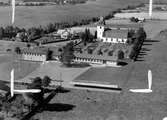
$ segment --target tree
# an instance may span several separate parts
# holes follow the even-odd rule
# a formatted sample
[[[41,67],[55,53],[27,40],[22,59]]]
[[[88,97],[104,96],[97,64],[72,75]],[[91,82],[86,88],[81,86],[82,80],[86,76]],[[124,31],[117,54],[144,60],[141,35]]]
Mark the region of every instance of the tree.
[[[46,53],[46,60],[51,60],[52,58],[53,50],[52,52],[49,48]]]
[[[27,96],[33,99],[34,102],[38,105],[43,103],[44,97],[44,89],[42,87],[42,79],[39,77],[35,77],[37,78],[34,78],[33,82],[26,87],[29,89],[39,89],[42,91],[39,93],[28,93]]]
[[[5,34],[5,38],[6,37],[12,38],[13,36],[13,32],[14,30],[13,26],[8,26],[7,27],[6,26],[4,30]]]
[[[93,42],[93,40],[95,36],[94,36],[91,34],[89,29],[85,29],[85,33],[84,31],[81,35],[82,42],[84,43],[85,46],[87,43]]]
[[[17,96],[16,96],[15,100],[12,101],[11,106],[11,111],[13,114],[14,115],[18,118],[21,118],[25,112],[28,112],[28,108],[27,110],[25,106],[24,103],[25,105],[25,101],[23,97],[24,96],[19,95]]]
[[[146,39],[147,35],[143,27],[141,27],[137,30],[136,34],[136,38],[140,41],[142,41],[142,42]]]
[[[2,27],[0,27],[0,38],[1,40],[4,36],[4,28]]]
[[[58,51],[61,52],[63,51],[62,48],[59,48]]]
[[[138,22],[140,20],[138,18],[132,17],[130,19],[131,22]]]
[[[134,30],[130,30],[128,33],[127,38],[128,38],[127,43],[129,44],[133,44],[135,39],[135,31]]]
[[[61,54],[60,60],[64,65],[69,66],[71,65],[71,63],[75,56],[74,55],[74,50],[73,46],[74,46],[73,42],[68,43],[65,47],[64,45],[63,50]]]
[[[31,45],[27,43],[26,45],[29,49],[31,46]]]
[[[103,55],[103,53],[101,49],[99,49],[97,54],[99,55]]]
[[[16,47],[14,51],[16,52],[14,53],[21,54],[21,50],[20,47]]]
[[[51,78],[47,76],[43,76],[45,77],[42,79],[42,86],[46,87],[49,86],[50,82],[51,82]]]
[[[21,32],[19,36],[19,38],[20,38],[22,42],[27,42],[27,36],[25,32]]]
[[[95,31],[94,39],[97,39],[97,31]]]
[[[51,33],[51,32],[55,31],[55,29],[54,24],[50,23],[47,25],[46,31],[47,33]]]
[[[119,50],[118,53],[118,59],[121,59],[119,60],[124,59],[124,52],[121,50]]]
[[[88,48],[87,52],[89,53],[87,54],[92,54],[93,52],[93,50],[89,48]]]
[[[7,117],[8,115],[8,114],[11,108],[11,103],[7,102],[4,102],[2,106],[2,111],[6,112]]]
[[[109,51],[108,54],[108,56],[113,56],[113,51]]]

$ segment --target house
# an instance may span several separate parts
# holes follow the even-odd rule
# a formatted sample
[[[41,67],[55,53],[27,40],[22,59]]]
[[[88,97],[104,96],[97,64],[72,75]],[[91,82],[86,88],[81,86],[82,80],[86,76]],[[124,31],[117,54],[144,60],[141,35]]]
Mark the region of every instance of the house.
[[[58,29],[57,34],[61,36],[61,38],[66,39],[68,39],[72,34],[70,29],[62,29],[64,30],[59,30]]]
[[[24,41],[25,37],[26,39],[27,33],[25,32],[20,32],[18,33],[17,33],[16,37],[16,41],[20,42],[23,41]]]
[[[141,28],[142,24],[136,24],[122,25],[124,24],[115,25],[109,24],[111,25],[98,25],[97,28],[97,39],[100,41],[110,43],[126,43],[128,38],[128,34],[129,30],[137,30],[140,26]]]

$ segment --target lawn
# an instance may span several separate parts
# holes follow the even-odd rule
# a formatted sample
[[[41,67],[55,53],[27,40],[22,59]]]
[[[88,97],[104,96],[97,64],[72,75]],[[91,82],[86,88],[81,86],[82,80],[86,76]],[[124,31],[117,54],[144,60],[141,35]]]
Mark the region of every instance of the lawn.
[[[5,81],[10,79],[10,72],[14,67],[15,71],[15,79],[19,79],[23,78],[36,69],[41,64],[37,62],[24,61],[20,61],[20,62],[15,61],[12,55],[2,55],[4,56],[0,56],[0,76],[1,80],[5,80]]]
[[[68,68],[64,66],[62,66],[62,64],[58,62],[48,62],[50,63],[40,64],[40,67],[39,67],[30,74],[24,78],[18,81],[23,81],[27,80],[26,81],[30,78],[34,78],[39,76],[40,77],[45,77],[43,76],[48,75],[54,82],[54,80],[58,80],[63,79],[61,80],[65,81],[65,86],[67,82],[67,84],[81,74],[89,69],[89,67],[72,67]]]
[[[119,50],[122,50],[124,53],[124,57],[127,58],[128,58],[131,51],[131,49],[132,45],[129,45],[120,43],[116,44],[106,43],[98,42],[98,39],[97,42],[89,43],[85,46],[84,45],[82,42],[79,44],[75,46],[77,50],[74,52],[79,53],[80,53],[80,50],[82,50],[82,53],[80,54],[90,54],[89,50],[90,51],[91,50],[92,51],[92,55],[99,55],[99,51],[103,52],[100,54],[105,57],[105,56],[109,56],[109,52],[110,53],[113,53],[111,54],[110,55],[112,57],[116,57],[118,53]],[[112,61],[112,58],[111,59]]]
[[[9,50],[11,50],[8,52],[13,51],[14,51],[15,47],[19,47],[22,48],[23,47],[27,47],[27,43],[21,42],[12,41],[0,40],[0,53],[6,53],[8,49]],[[32,44],[29,44],[33,46],[34,46],[33,42]]]

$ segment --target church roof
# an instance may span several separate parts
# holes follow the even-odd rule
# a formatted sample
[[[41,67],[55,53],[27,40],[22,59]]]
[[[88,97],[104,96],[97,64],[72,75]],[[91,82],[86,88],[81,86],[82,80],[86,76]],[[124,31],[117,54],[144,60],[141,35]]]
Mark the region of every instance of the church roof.
[[[75,57],[89,59],[93,59],[102,60],[113,61],[117,61],[117,57],[115,56],[99,55],[91,54],[87,54],[81,53],[83,54],[77,53],[75,53]]]
[[[110,38],[127,38],[128,32],[128,30],[124,30],[112,29],[107,29],[109,30],[105,30],[103,34],[103,37]]]
[[[32,48],[26,48],[22,49],[22,53],[31,54],[45,55],[46,55],[47,51],[49,50],[53,51],[53,55],[56,56],[60,55],[59,48],[61,47],[34,47]]]

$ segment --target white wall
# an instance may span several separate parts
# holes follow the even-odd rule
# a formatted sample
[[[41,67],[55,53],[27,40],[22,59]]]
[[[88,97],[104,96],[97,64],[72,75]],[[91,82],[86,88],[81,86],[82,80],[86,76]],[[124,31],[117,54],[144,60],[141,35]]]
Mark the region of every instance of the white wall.
[[[104,26],[97,26],[97,38],[102,39],[103,38]]]
[[[127,39],[125,38],[109,38],[103,37],[102,40],[103,42],[112,43],[126,43]]]
[[[46,61],[46,55],[39,55],[35,54],[37,55],[33,54],[22,54],[22,59],[24,60],[37,61]]]

